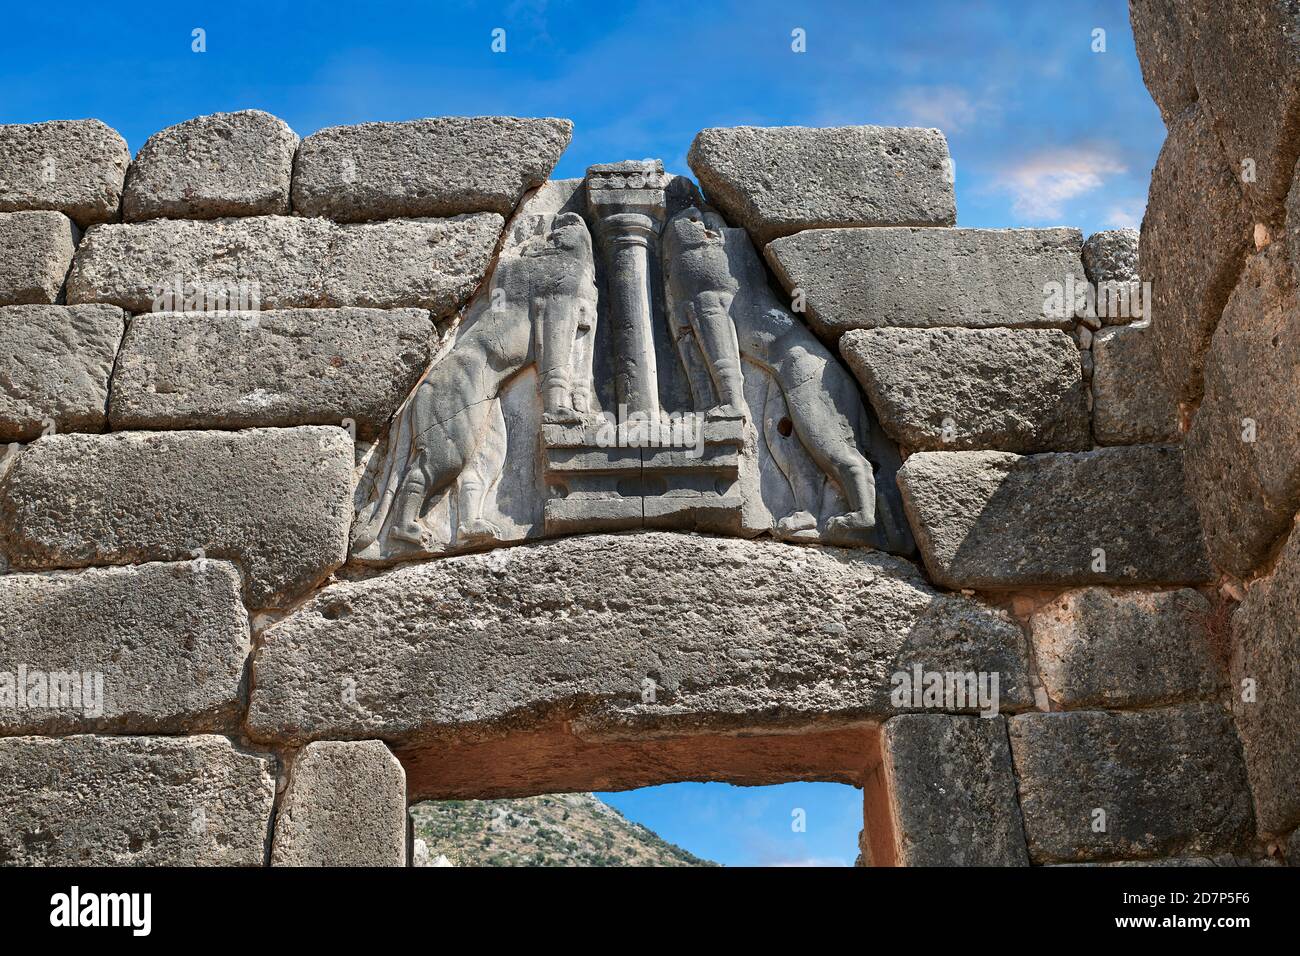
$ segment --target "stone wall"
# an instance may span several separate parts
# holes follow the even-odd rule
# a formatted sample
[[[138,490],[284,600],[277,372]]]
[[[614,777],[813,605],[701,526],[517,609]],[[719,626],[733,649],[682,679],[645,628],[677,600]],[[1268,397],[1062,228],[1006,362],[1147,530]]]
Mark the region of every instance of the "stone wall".
[[[1140,246],[1135,231],[959,229],[947,145],[940,131],[873,127],[703,130],[688,155],[699,186],[647,162],[594,166],[584,180],[547,180],[572,132],[567,120],[445,118],[326,129],[301,141],[282,121],[257,111],[201,117],[155,134],[132,161],[122,139],[95,120],[0,128],[0,442],[0,863],[406,864],[408,801],[624,788],[681,780],[846,782],[864,789],[863,863],[886,865],[1248,861],[1281,856],[1297,822],[1297,534],[1284,543],[1297,506],[1295,307],[1284,189],[1240,189],[1208,145],[1248,142],[1270,176],[1287,161],[1293,117],[1235,130],[1227,98],[1264,92],[1187,87],[1213,56],[1176,30],[1184,9],[1134,3],[1134,23],[1152,89],[1171,124]],[[697,424],[696,447],[601,440],[601,414],[623,406]],[[1224,438],[1248,412],[1258,429],[1248,446]],[[1201,177],[1215,202],[1190,202],[1185,177]]]

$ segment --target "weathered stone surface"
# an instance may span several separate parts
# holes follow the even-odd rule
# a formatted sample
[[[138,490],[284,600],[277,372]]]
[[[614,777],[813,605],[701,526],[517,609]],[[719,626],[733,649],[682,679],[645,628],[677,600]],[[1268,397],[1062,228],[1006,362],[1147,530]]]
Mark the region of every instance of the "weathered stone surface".
[[[1082,259],[1085,272],[1089,281],[1095,284],[1106,282],[1130,282],[1138,279],[1139,247],[1140,234],[1137,229],[1124,228],[1097,232],[1088,237],[1082,248]]]
[[[787,292],[801,291],[809,323],[823,336],[835,339],[848,329],[887,327],[1051,327],[1069,329],[1074,323],[1073,314],[1050,314],[1049,283],[1062,288],[1069,278],[1081,289],[1086,281],[1080,258],[1082,235],[1076,229],[935,229],[883,228],[814,230],[771,242],[764,253]]]
[[[28,441],[37,437],[52,423],[55,431],[98,432],[104,430],[110,376],[125,326],[125,315],[117,307],[92,305],[80,306],[25,305],[0,308],[0,339],[7,344],[0,356],[0,441]]]
[[[1287,865],[1294,867],[1300,867],[1300,828],[1292,833],[1287,845],[1286,856]]]
[[[1167,446],[1137,446],[1022,457],[1002,452],[917,453],[908,458],[898,476],[906,509],[926,566],[935,581],[950,588],[1013,588],[1040,585],[1199,583],[1211,577],[1196,512],[1185,492],[1181,449]]]
[[[1210,603],[1196,590],[1132,591],[1093,587],[1069,591],[1035,611],[1029,622],[1038,670],[1048,695],[1055,706],[1064,709],[1136,707],[1210,697],[1223,687],[1225,678],[1216,648],[1209,642]]]
[[[286,215],[290,213],[290,182],[298,137],[284,121],[258,109],[196,117],[151,135],[129,168],[122,203],[123,220],[134,221],[158,218],[204,219],[231,216]]]
[[[1193,104],[1197,97],[1196,85],[1184,33],[1190,26],[1187,16],[1187,5],[1176,0],[1129,0],[1130,19],[1143,79],[1168,128],[1185,108]]]
[[[54,435],[27,446],[4,476],[0,504],[0,529],[7,540],[10,561],[15,568],[38,569],[187,559],[201,549],[207,558],[229,558],[243,569],[248,603],[257,608],[285,602],[312,586],[345,561],[352,506],[354,445],[342,428],[308,426],[290,429],[256,429],[240,432],[127,432],[104,435]]]
[[[185,300],[196,287],[208,295],[224,290],[233,304],[243,288],[257,298],[252,308],[272,309],[322,307],[424,308],[441,317],[462,306],[483,278],[504,222],[498,214],[489,213],[445,219],[402,220],[340,226],[328,220],[273,216],[203,221],[167,220],[100,226],[87,234],[68,281],[68,302],[109,302],[135,312],[174,309],[177,287]]]
[[[131,158],[127,144],[118,133],[96,119],[0,126],[0,154],[5,160],[0,170],[0,212],[23,210],[53,210],[63,212],[82,227],[117,219],[125,175]]]
[[[503,117],[440,117],[401,122],[377,122],[327,128],[304,139],[294,164],[293,205],[297,215],[324,216],[343,222],[406,217],[448,216],[476,212],[494,212],[508,217],[527,189],[544,184],[571,139],[573,124],[570,120]]]
[[[1300,647],[1300,531],[1293,530],[1272,574],[1254,584],[1233,616],[1232,706],[1241,738],[1255,800],[1256,813],[1262,833],[1280,834],[1300,824]],[[1253,695],[1247,695],[1246,680],[1252,681]]]
[[[1200,513],[1212,562],[1238,576],[1247,576],[1284,533],[1300,506],[1300,301],[1283,243],[1275,243],[1250,259],[1216,330],[1205,360],[1205,395],[1185,442],[1189,487]]]
[[[945,329],[871,329],[850,331],[840,340],[840,351],[863,386],[887,434],[910,450],[947,450],[996,449],[1019,452],[1084,449],[1091,445],[1086,392],[1078,346],[1061,330]]]
[[[1296,284],[1300,286],[1300,161],[1298,161],[1296,172],[1287,201],[1287,227],[1286,238]]]
[[[1008,866],[1029,865],[1025,837],[1017,798],[1005,719],[924,714],[898,716],[885,723],[882,743],[897,840],[896,864],[904,866]]]
[[[947,226],[955,223],[956,211],[951,162],[945,136],[937,129],[852,126],[825,128],[789,127],[706,128],[697,135],[686,157],[708,199],[736,225],[745,227],[760,247],[776,237],[814,228],[864,226]]]
[[[1132,712],[1083,711],[1016,715],[1008,723],[1030,856],[1034,863],[1096,860],[1109,858],[1199,855],[1244,849],[1252,834],[1252,816],[1241,750],[1228,715],[1214,704],[1193,704],[1176,707]]]
[[[271,863],[277,866],[406,866],[407,844],[406,777],[402,766],[381,741],[341,742],[329,741],[311,743],[296,755],[291,767],[289,783],[277,813]]]
[[[1203,355],[1242,266],[1251,241],[1252,230],[1234,168],[1223,156],[1220,144],[1201,108],[1193,105],[1172,123],[1153,172],[1140,240],[1140,274],[1152,289],[1150,312],[1155,354],[1159,357],[1163,377],[1180,401],[1193,402],[1200,396]]]
[[[240,706],[240,686],[250,645],[248,619],[241,599],[239,571],[223,560],[172,564],[156,563],[117,568],[95,568],[79,571],[0,575],[0,734],[56,734],[110,731],[120,733],[186,733],[232,729]]]
[[[581,723],[584,736],[634,734],[659,730],[803,725],[811,717],[893,715],[891,675],[919,663],[925,670],[998,672],[1001,706],[1012,709],[1029,704],[1019,627],[972,599],[934,592],[910,563],[884,554],[657,532],[567,538],[403,567],[363,581],[333,584],[268,631],[257,658],[248,729],[257,738],[284,741],[381,738],[406,746],[461,730],[499,725],[527,726],[558,711]]]
[[[275,790],[275,759],[236,750],[226,737],[111,737],[82,735],[64,738],[30,737],[0,738],[0,865],[125,866],[203,865],[264,866]]]
[[[1124,445],[1176,441],[1179,435],[1179,413],[1177,397],[1163,377],[1154,334],[1148,321],[1100,329],[1092,338],[1093,373],[1091,383],[1093,399],[1093,435],[1099,445]]]
[[[66,277],[72,264],[80,233],[74,223],[60,212],[35,212],[0,213],[0,305],[49,304],[60,301]]]
[[[437,336],[429,313],[420,309],[386,310],[347,308],[251,312],[211,315],[200,313],[151,313],[132,318],[114,374],[110,417],[113,429],[221,428],[337,424],[351,418],[361,439],[373,439],[415,384],[430,361]]]

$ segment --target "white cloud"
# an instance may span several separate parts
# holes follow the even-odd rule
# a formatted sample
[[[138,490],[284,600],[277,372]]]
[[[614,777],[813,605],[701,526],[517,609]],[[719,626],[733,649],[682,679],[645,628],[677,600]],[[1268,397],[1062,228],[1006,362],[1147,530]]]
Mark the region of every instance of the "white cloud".
[[[1116,201],[1105,212],[1104,225],[1109,228],[1140,228],[1141,223],[1145,209],[1145,199],[1138,199],[1129,198]]]
[[[907,123],[918,126],[939,128],[947,133],[954,133],[971,126],[981,111],[965,90],[950,86],[914,86],[901,89],[895,100],[896,106],[901,110]]]
[[[1031,154],[1004,169],[996,179],[996,187],[1011,194],[1013,213],[1023,220],[1040,221],[1061,219],[1066,202],[1101,188],[1108,177],[1125,173],[1127,168],[1107,150],[1089,147],[1074,147],[1066,149],[1054,149]]]

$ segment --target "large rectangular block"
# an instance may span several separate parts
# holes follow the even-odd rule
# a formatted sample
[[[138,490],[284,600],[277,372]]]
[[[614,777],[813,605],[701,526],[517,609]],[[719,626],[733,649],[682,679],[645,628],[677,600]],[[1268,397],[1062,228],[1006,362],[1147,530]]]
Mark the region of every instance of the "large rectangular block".
[[[338,424],[350,418],[362,439],[373,439],[414,386],[431,360],[437,336],[429,312],[420,309],[386,310],[347,308],[249,312],[214,315],[199,313],[149,313],[132,318],[114,374],[110,418],[114,429],[187,429]]]
[[[904,504],[926,566],[935,581],[950,588],[1017,588],[1044,585],[1199,583],[1211,578],[1198,518],[1185,490],[1181,449],[1169,446],[1135,446],[1078,453],[1057,453],[1022,457],[1002,452],[924,452],[911,455],[897,474]]]
[[[1208,854],[1245,848],[1253,834],[1250,800],[1240,748],[1229,716],[1216,704],[1195,704],[1169,708],[1128,712],[1083,711],[1016,715],[1008,722],[1030,857],[1036,863]]]
[[[55,210],[67,215],[83,228],[93,223],[111,221],[117,218],[125,176],[131,157],[126,143],[119,134],[98,120],[89,119],[20,125],[0,125],[0,156],[5,160],[0,166],[0,212],[20,210]]]
[[[68,302],[109,302],[134,312],[175,310],[182,301],[186,311],[214,310],[325,307],[422,308],[442,317],[464,304],[483,278],[504,222],[499,214],[487,213],[444,219],[411,219],[341,226],[325,219],[269,216],[201,221],[165,220],[101,226],[87,233],[68,279]],[[210,304],[222,293],[226,304]]]
[[[1096,333],[1092,339],[1093,373],[1091,383],[1093,398],[1093,434],[1099,445],[1114,445],[1171,442],[1179,437],[1179,405],[1177,395],[1164,379],[1157,349],[1157,341],[1149,322],[1107,327]]]
[[[241,599],[240,575],[229,562],[205,560],[173,564],[158,563],[77,571],[0,575],[0,734],[56,734],[110,731],[120,733],[187,733],[232,729],[241,705],[241,682],[250,645],[248,618]]]
[[[0,306],[30,304],[50,304],[61,300],[65,281],[72,264],[80,233],[75,224],[61,212],[32,212],[0,213]]]
[[[265,866],[275,791],[275,759],[237,750],[226,737],[110,737],[85,735],[62,738],[32,737],[0,738],[0,866]]]
[[[248,605],[258,608],[284,603],[316,584],[345,561],[353,504],[353,443],[342,428],[309,426],[289,429],[256,429],[245,431],[125,432],[102,435],[56,435],[39,440],[23,450],[0,483],[0,528],[14,568],[42,569],[179,560],[200,556],[231,559],[244,571]]]
[[[1086,282],[1081,260],[1082,236],[1077,229],[956,229],[884,228],[876,229],[818,229],[775,240],[765,250],[766,259],[795,303],[803,302],[809,324],[824,337],[835,339],[849,329],[889,327],[1040,328],[1070,329],[1074,323],[1074,302],[1066,302],[1067,283],[1078,292]]]
[[[956,213],[952,166],[945,136],[937,129],[850,126],[825,128],[789,127],[706,128],[696,136],[687,158],[707,197],[733,224],[746,228],[760,247],[774,238],[807,229],[866,226],[947,226],[955,223]]]
[[[0,391],[0,441],[30,441],[50,429],[59,432],[99,432],[105,429],[110,377],[125,326],[125,315],[117,307],[96,305],[75,306],[27,305],[0,308],[0,338],[8,347],[0,353],[0,380],[6,384]]]

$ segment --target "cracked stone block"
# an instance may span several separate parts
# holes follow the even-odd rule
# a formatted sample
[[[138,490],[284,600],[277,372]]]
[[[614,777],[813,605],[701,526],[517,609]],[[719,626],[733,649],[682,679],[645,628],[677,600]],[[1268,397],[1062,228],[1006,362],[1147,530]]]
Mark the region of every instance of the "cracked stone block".
[[[849,331],[840,341],[840,351],[864,389],[885,431],[902,446],[914,450],[952,450],[993,449],[1020,452],[1082,449],[1091,446],[1086,392],[1078,346],[1060,330],[948,329],[873,329]]]
[[[323,741],[309,744],[297,754],[291,766],[289,782],[277,813],[271,860],[273,866],[406,866],[407,849],[406,776],[402,766],[381,740],[350,742]]]
[[[240,431],[121,432],[103,435],[53,435],[27,446],[4,475],[0,498],[0,528],[14,568],[35,570],[182,560],[200,556],[233,560],[244,572],[247,602],[255,609],[286,603],[310,589],[345,561],[352,512],[354,445],[342,427],[307,427]]]
[[[1004,718],[960,717],[932,714],[915,714],[896,716],[884,723],[883,749],[891,808],[896,830],[896,864],[903,866],[1025,866],[1029,862]]]
[[[275,791],[275,759],[242,751],[220,736],[164,737],[112,737],[84,735],[61,738],[27,736],[0,738],[0,866],[265,866]]]
[[[51,304],[61,300],[65,280],[72,265],[80,234],[75,224],[61,212],[32,212],[0,213],[0,306],[32,304]]]
[[[1036,610],[1029,621],[1038,669],[1046,692],[1055,706],[1064,709],[1140,707],[1210,697],[1222,691],[1226,676],[1209,636],[1210,603],[1196,590],[1141,591],[1092,587],[1068,591]]]
[[[904,504],[927,569],[935,582],[950,588],[992,589],[1103,584],[1190,584],[1206,582],[1211,576],[1196,512],[1185,491],[1181,449],[1169,446],[1136,446],[1077,453],[1053,453],[1021,457],[1005,452],[924,452],[911,455],[897,474]]]
[[[1022,632],[1011,619],[974,600],[933,590],[910,562],[876,552],[798,546],[773,541],[722,539],[666,531],[572,537],[400,567],[362,581],[334,583],[268,630],[256,663],[248,729],[254,738],[292,743],[316,739],[385,739],[398,748],[515,719],[527,726],[560,709],[590,738],[647,731],[791,726],[811,719],[894,715],[892,675],[911,668],[998,673],[1002,708],[1029,706]]]
[[[1093,336],[1091,349],[1093,360],[1092,393],[1093,436],[1099,445],[1124,445],[1171,442],[1179,438],[1179,413],[1177,396],[1163,378],[1155,338],[1148,321],[1126,325],[1118,325],[1102,329]]]
[[[33,124],[0,125],[0,154],[5,160],[0,169],[0,212],[27,210],[51,210],[64,213],[83,228],[91,224],[115,220],[118,215],[124,179],[131,157],[126,143],[119,134],[98,120],[55,121]]]
[[[0,441],[31,441],[50,428],[57,432],[101,432],[105,429],[110,377],[126,321],[124,313],[116,307],[95,305],[77,306],[25,305],[0,308],[0,338],[11,347],[0,353]]]
[[[60,734],[93,732],[181,734],[233,729],[242,707],[241,683],[250,645],[248,617],[243,605],[238,570],[225,561],[198,561],[172,564],[159,563],[66,572],[0,574],[0,641],[8,674],[0,673],[0,734]]]
[[[129,168],[122,203],[123,220],[134,221],[162,218],[188,219],[289,214],[292,167],[299,138],[285,122],[259,109],[199,116],[151,135]]]
[[[1034,863],[1044,863],[1172,856],[1200,856],[1244,850],[1254,834],[1250,800],[1240,748],[1230,716],[1218,705],[1202,703],[1167,708],[1126,712],[1081,711],[1016,715],[1008,724],[1030,857]]]
[[[110,414],[113,429],[235,429],[264,426],[354,423],[359,438],[371,440],[386,427],[389,418],[410,392],[430,362],[436,343],[434,324],[428,311],[343,308],[209,314],[197,313],[149,313],[132,318],[114,373]]]
[[[1196,84],[1184,34],[1190,28],[1187,5],[1179,0],[1129,0],[1130,19],[1143,80],[1161,113],[1167,127],[1189,106],[1193,105],[1197,98]]]
[[[687,158],[709,202],[719,208],[733,225],[745,227],[759,248],[774,238],[808,229],[860,226],[951,226],[957,219],[951,161],[945,136],[937,129],[867,126],[824,127],[741,127],[704,129],[694,139]]]
[[[1189,488],[1200,513],[1210,556],[1215,565],[1243,578],[1258,565],[1286,532],[1295,513],[1300,510],[1300,304],[1291,267],[1282,243],[1275,243],[1250,259],[1217,327],[1205,360],[1205,395],[1185,441]]]
[[[509,217],[527,190],[544,184],[571,140],[573,125],[568,119],[500,117],[439,117],[400,122],[376,122],[326,128],[302,140],[294,165],[293,208],[298,215],[327,217],[341,222],[490,212]]]
[[[849,329],[889,327],[1034,328],[1073,328],[1075,303],[1066,301],[1067,286],[1081,294],[1087,285],[1080,257],[1082,234],[1076,229],[977,229],[875,228],[871,229],[818,229],[774,240],[764,253],[777,278],[793,299],[796,312],[802,304],[808,322],[823,338],[836,339]]]

